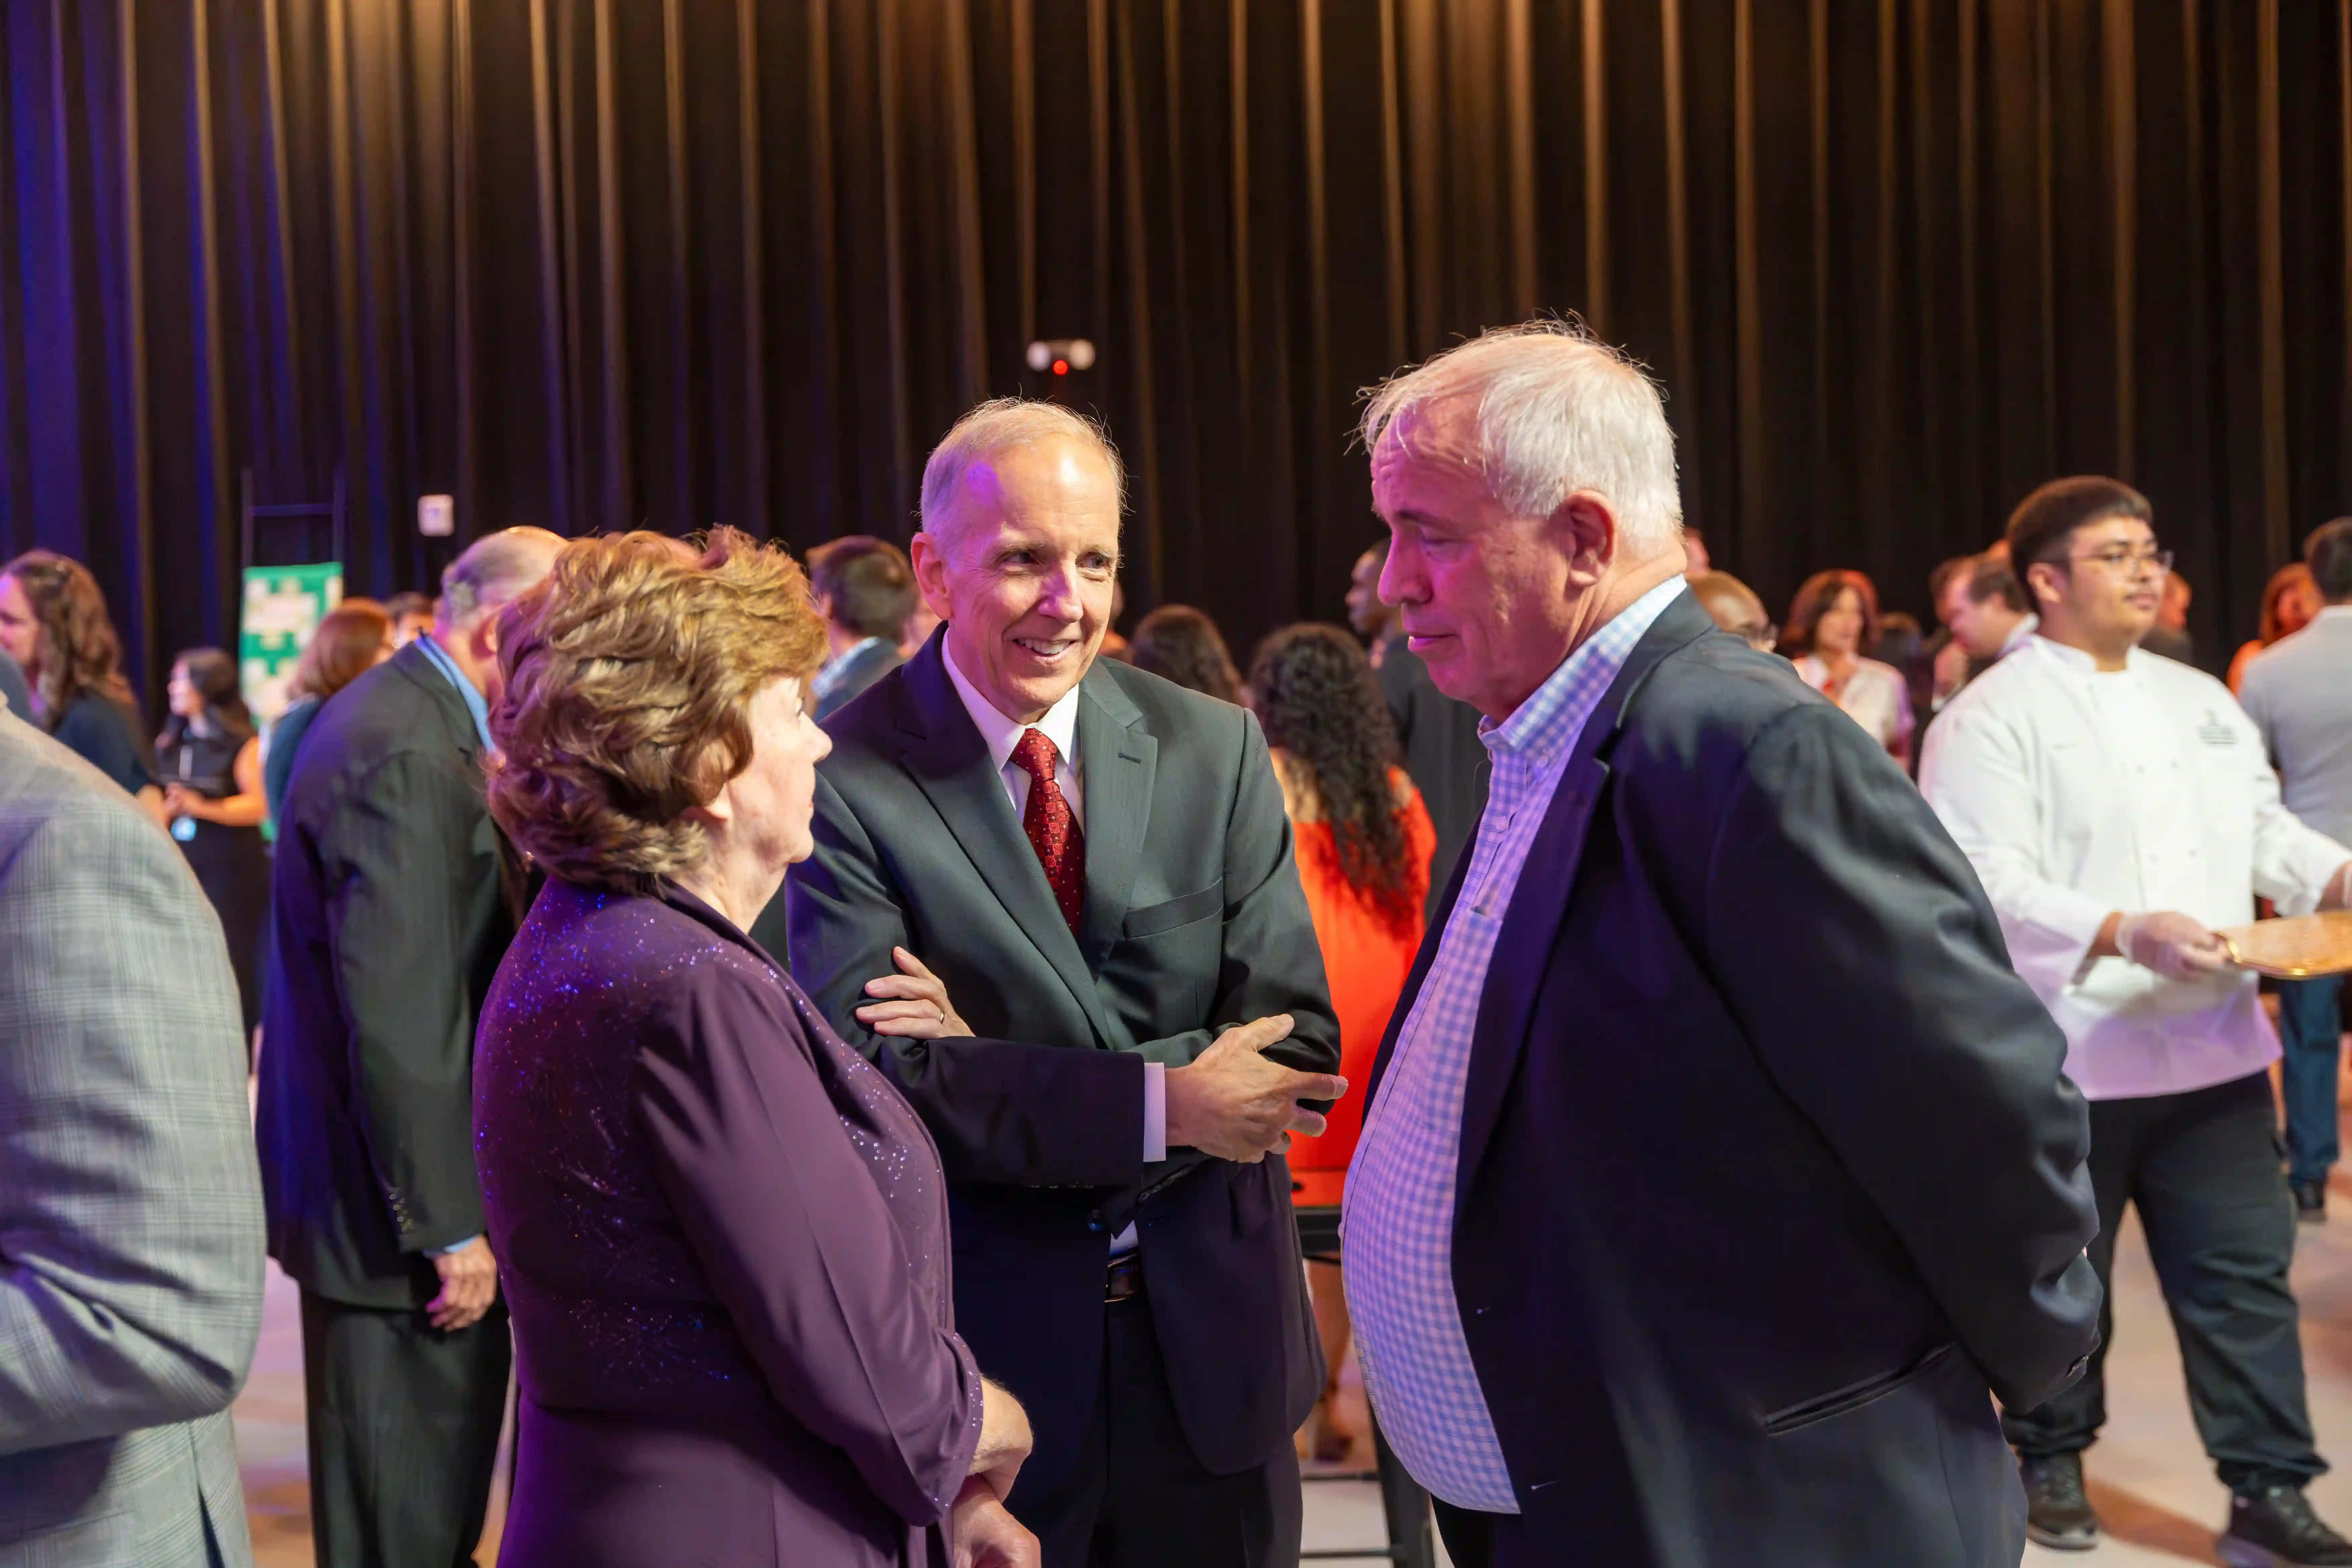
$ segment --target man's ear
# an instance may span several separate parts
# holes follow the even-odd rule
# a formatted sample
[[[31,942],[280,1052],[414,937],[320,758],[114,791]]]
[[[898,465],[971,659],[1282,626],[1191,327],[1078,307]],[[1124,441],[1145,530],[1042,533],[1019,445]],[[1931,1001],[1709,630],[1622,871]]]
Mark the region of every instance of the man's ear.
[[[2058,603],[2064,595],[2060,581],[2060,568],[2050,563],[2036,563],[2026,569],[2024,580],[2037,612],[2042,605]]]
[[[912,536],[909,544],[909,554],[919,591],[930,609],[943,619],[946,616],[944,607],[949,603],[947,559],[939,539],[929,531],[919,531]]]
[[[1567,559],[1571,575],[1597,580],[1613,562],[1620,543],[1620,525],[1607,500],[1596,492],[1581,489],[1571,493],[1548,522]]]

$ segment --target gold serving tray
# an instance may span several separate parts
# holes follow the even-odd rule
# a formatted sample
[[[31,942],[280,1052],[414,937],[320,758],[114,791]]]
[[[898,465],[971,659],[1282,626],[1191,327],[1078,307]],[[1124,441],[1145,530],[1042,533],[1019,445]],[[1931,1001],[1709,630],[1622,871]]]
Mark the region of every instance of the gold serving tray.
[[[2330,911],[2308,916],[2274,919],[2226,929],[2218,932],[2233,963],[2264,975],[2283,979],[2301,979],[2352,973],[2352,911]]]

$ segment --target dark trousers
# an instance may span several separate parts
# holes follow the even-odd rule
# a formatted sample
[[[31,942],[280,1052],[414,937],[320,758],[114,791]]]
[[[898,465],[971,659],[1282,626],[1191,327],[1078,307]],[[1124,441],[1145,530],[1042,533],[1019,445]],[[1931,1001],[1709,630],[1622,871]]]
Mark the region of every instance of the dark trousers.
[[[1463,1509],[1433,1497],[1432,1507],[1440,1535],[1454,1568],[1533,1568],[1539,1559],[1531,1551],[1524,1519],[1517,1515],[1500,1515]],[[1558,1546],[1547,1560],[1559,1561]]]
[[[1025,1470],[1010,1500],[1011,1510],[1040,1538],[1044,1568],[1297,1568],[1304,1515],[1298,1463],[1287,1442],[1265,1465],[1233,1475],[1213,1475],[1197,1459],[1178,1422],[1147,1293],[1107,1305],[1102,1376],[1093,1415],[1076,1462],[1046,1488],[1034,1488]]]
[[[2323,1186],[2338,1157],[2338,1056],[2343,1026],[2340,1006],[2345,977],[2341,975],[2279,983],[2280,1026],[2283,1046],[2282,1087],[2289,1180],[2297,1186]]]
[[[473,1327],[452,1334],[436,1331],[422,1311],[374,1310],[341,1303],[304,1291],[301,1300],[312,1531],[317,1568],[470,1568],[484,1525],[503,1415],[512,1351],[503,1302]]]
[[[2187,1093],[2092,1102],[2090,1168],[2101,1228],[2088,1253],[2103,1288],[2111,1282],[2116,1233],[2127,1203],[2137,1208],[2179,1340],[2193,1417],[2222,1484],[2242,1494],[2281,1484],[2298,1486],[2326,1468],[2314,1448],[2294,1301],[2287,1284],[2295,1226],[2282,1173],[2267,1073]],[[2083,1379],[2038,1409],[2003,1415],[2004,1435],[2022,1457],[2040,1458],[2088,1448],[2105,1420],[2103,1363],[2113,1332],[2112,1292],[2100,1318],[2101,1342]]]

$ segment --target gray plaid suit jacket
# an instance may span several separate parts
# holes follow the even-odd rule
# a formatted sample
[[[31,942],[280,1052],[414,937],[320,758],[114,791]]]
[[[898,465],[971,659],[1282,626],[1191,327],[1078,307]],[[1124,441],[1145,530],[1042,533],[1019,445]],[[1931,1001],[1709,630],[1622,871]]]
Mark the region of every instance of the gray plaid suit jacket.
[[[0,1568],[167,1568],[252,1563],[227,1407],[246,1378],[257,1341],[263,1288],[263,1225],[237,994],[219,923],[180,853],[116,785],[45,734],[0,711]]]

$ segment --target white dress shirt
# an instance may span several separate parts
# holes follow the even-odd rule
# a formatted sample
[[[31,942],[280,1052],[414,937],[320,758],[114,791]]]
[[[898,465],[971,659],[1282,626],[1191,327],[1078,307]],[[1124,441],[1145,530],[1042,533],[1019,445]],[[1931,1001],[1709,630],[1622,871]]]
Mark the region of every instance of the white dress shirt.
[[[2236,968],[2189,980],[2170,981],[2122,957],[2087,957],[2108,914],[2178,910],[2214,928],[2252,921],[2256,892],[2274,900],[2282,914],[2310,913],[2352,851],[2300,824],[2284,808],[2258,731],[2221,683],[2188,666],[2134,649],[2122,671],[2099,673],[2090,655],[2039,637],[1963,689],[1927,735],[1921,773],[1922,791],[1974,867],[2000,918],[2013,965],[2048,1006],[2070,1042],[2065,1070],[2091,1100],[2124,1099],[2189,1091],[2258,1072],[2279,1055],[2275,1034],[2258,1005],[2256,976]]]
[[[1033,781],[1027,771],[1011,759],[1027,729],[1040,730],[1056,752],[1055,779],[1082,836],[1086,826],[1083,778],[1075,740],[1081,690],[1076,684],[1033,725],[1023,724],[1003,714],[979,692],[958,668],[951,641],[943,638],[941,652],[949,678],[981,735],[1018,817],[1024,813]],[[1166,1159],[1165,1064],[1149,1061],[1145,1063],[1143,1160],[1148,1163]],[[1137,1242],[1137,1228],[1130,1224],[1113,1239],[1113,1254],[1132,1250]]]

